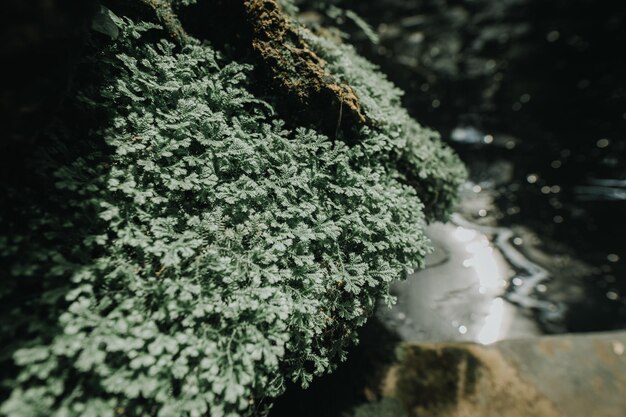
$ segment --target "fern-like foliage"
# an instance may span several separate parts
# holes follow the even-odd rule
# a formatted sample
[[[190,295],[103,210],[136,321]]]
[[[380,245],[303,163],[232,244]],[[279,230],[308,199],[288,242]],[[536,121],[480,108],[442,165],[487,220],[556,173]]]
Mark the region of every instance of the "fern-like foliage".
[[[456,201],[458,188],[466,176],[465,168],[453,151],[442,143],[437,132],[419,125],[401,106],[402,91],[397,88],[371,63],[357,54],[352,46],[345,44],[338,44],[330,40],[313,34],[305,29],[301,29],[302,35],[328,63],[331,72],[339,77],[340,81],[354,88],[369,118],[375,122],[376,129],[363,127],[361,133],[366,148],[376,153],[377,162],[389,164],[389,169],[396,171],[400,180],[413,186],[418,190],[418,194],[425,206],[424,210],[428,221],[445,220],[450,210]],[[383,155],[389,150],[389,155]]]
[[[195,41],[181,49],[155,35],[159,27],[116,18],[120,36],[87,58],[65,118],[48,133],[47,148],[37,152],[28,163],[37,168],[37,187],[8,190],[12,213],[3,209],[0,255],[11,271],[1,295],[4,301],[3,338],[14,345],[15,374],[5,381],[12,392],[0,408],[3,415],[19,417],[56,416],[248,416],[260,411],[265,399],[280,395],[288,380],[307,385],[313,377],[333,369],[380,298],[389,300],[389,283],[421,264],[429,246],[423,233],[425,200],[430,218],[446,211],[464,174],[458,159],[432,134],[413,122],[399,106],[399,92],[354,52],[309,34],[310,40],[338,74],[354,87],[370,116],[379,122],[380,128],[362,128],[358,145],[348,146],[303,127],[288,131],[269,105],[250,93],[250,67],[227,59],[208,45]],[[91,115],[88,124],[72,120],[72,114]],[[30,283],[38,285],[39,291],[20,297]],[[418,181],[417,189],[408,183],[406,171]]]

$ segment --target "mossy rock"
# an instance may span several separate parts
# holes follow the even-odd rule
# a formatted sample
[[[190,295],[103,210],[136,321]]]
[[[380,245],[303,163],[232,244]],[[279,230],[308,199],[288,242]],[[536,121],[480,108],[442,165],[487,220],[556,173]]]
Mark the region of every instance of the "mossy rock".
[[[183,45],[175,43],[158,24],[109,15],[118,30],[115,39],[94,32],[72,89],[57,120],[2,192],[0,255],[8,273],[1,291],[5,399],[0,410],[9,416],[236,416],[262,413],[290,380],[306,386],[315,376],[333,370],[380,299],[389,301],[389,284],[422,264],[430,245],[423,232],[425,221],[446,216],[465,171],[456,156],[435,135],[412,120],[400,106],[400,92],[349,46],[335,44],[296,26],[303,39],[325,61],[328,74],[354,91],[367,118],[376,123],[348,126],[332,137],[274,108],[271,96],[259,94],[252,66],[213,46],[209,41],[192,38]],[[344,130],[350,130],[355,140],[347,143]]]

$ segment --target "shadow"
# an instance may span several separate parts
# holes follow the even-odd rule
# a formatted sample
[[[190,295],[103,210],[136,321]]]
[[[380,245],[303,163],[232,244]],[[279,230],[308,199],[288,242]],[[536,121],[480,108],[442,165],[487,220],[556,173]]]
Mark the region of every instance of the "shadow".
[[[76,62],[76,68],[69,64],[64,76],[72,86],[65,97],[58,99],[59,107],[29,127],[34,135],[3,143],[0,159],[0,271],[2,278],[0,289],[0,404],[9,394],[19,369],[13,361],[14,353],[21,348],[48,344],[61,331],[57,321],[67,306],[66,295],[73,286],[71,278],[83,266],[99,255],[99,250],[84,241],[86,237],[106,233],[97,212],[102,211],[95,196],[102,190],[102,172],[109,166],[110,150],[102,138],[90,133],[107,120],[110,109],[97,110],[83,105],[76,97],[78,92],[75,86],[97,86],[104,76],[89,64]],[[44,100],[49,92],[42,89],[40,98]],[[64,68],[54,68],[62,73]]]
[[[356,406],[367,402],[377,400],[380,396],[380,389],[379,385],[386,369],[395,359],[395,348],[400,341],[399,337],[387,329],[377,318],[372,317],[359,332],[360,343],[350,349],[347,361],[339,365],[334,372],[315,379],[309,388],[305,389],[295,386],[288,387],[286,393],[277,399],[269,415],[271,417],[339,417],[344,415]]]

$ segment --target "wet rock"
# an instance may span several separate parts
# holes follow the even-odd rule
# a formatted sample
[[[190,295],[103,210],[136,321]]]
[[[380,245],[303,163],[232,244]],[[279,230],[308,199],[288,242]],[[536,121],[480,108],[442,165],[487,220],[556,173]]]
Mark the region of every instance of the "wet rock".
[[[401,345],[398,362],[391,367],[383,383],[383,398],[401,403],[408,416],[432,417],[498,417],[502,416],[513,417],[588,417],[622,417],[626,406],[626,332],[546,337],[504,341],[490,346],[462,343],[415,343]]]

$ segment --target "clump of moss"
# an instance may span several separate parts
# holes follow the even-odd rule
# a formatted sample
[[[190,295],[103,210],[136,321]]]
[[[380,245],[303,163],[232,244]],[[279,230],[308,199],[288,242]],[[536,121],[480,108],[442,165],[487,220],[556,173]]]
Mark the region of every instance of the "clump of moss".
[[[421,126],[401,106],[402,91],[398,89],[371,63],[358,55],[350,45],[340,44],[302,29],[302,36],[312,45],[315,52],[328,62],[329,71],[335,75],[339,81],[351,86],[355,91],[368,118],[371,122],[371,126],[362,126],[359,135],[366,149],[371,143],[375,149],[379,150],[379,163],[388,162],[396,172],[397,179],[414,187],[425,206],[424,210],[429,221],[445,219],[456,201],[458,188],[466,176],[465,168],[453,151],[441,142],[439,134]],[[383,153],[389,151],[388,156]]]
[[[401,352],[400,362],[402,371],[397,379],[398,399],[410,410],[427,410],[438,413],[444,413],[453,408],[462,397],[474,394],[480,374],[481,362],[470,350],[460,347],[440,347],[404,346]]]
[[[408,417],[409,414],[403,404],[397,400],[392,398],[382,398],[380,400],[363,404],[356,407],[349,412],[344,414],[344,417]]]
[[[423,232],[426,201],[428,214],[446,211],[464,174],[459,161],[437,138],[414,123],[398,105],[398,92],[355,53],[309,34],[310,40],[338,77],[354,88],[366,112],[380,123],[357,128],[359,140],[351,146],[304,126],[289,129],[268,103],[253,94],[251,66],[233,61],[207,44],[195,40],[180,47],[163,38],[160,26],[112,17],[119,30],[116,40],[99,41],[82,65],[81,74],[56,127],[47,132],[46,148],[38,149],[26,163],[32,179],[4,189],[0,255],[9,272],[3,291],[3,340],[10,340],[15,372],[4,381],[11,392],[0,411],[9,416],[248,416],[264,410],[269,398],[279,395],[288,379],[306,385],[315,376],[333,369],[380,298],[389,300],[389,283],[422,264],[429,247]]]

